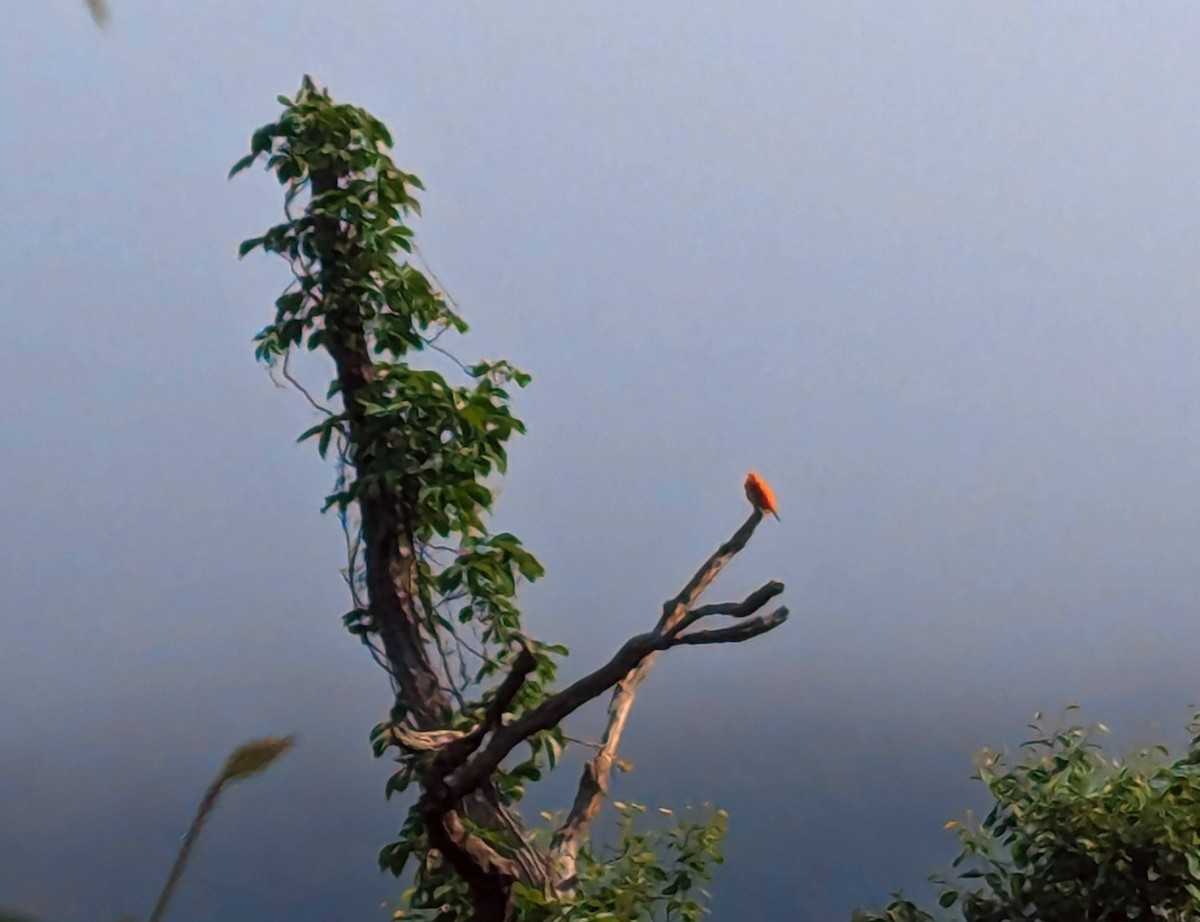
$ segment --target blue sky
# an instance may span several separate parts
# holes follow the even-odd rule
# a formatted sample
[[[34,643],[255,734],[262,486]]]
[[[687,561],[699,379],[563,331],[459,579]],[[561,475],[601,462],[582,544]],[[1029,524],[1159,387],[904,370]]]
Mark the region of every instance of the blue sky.
[[[769,578],[785,580],[793,620],[767,640],[741,647],[676,651],[660,661],[634,716],[620,796],[677,804],[711,799],[732,811],[729,860],[716,884],[715,918],[837,919],[937,870],[954,852],[940,825],[972,803],[969,756],[979,746],[1017,740],[1030,713],[1080,700],[1124,742],[1179,738],[1196,690],[1200,428],[1197,291],[1200,12],[1193,4],[840,2],[525,4],[383,2],[168,4],[114,0],[111,28],[97,31],[80,2],[14,3],[0,32],[1,349],[7,451],[0,455],[0,614],[0,900],[62,921],[145,913],[206,779],[232,745],[260,733],[299,731],[302,743],[272,774],[229,796],[180,894],[179,917],[246,920],[269,911],[302,922],[370,915],[390,890],[372,871],[376,850],[400,819],[381,799],[387,767],[370,761],[365,734],[387,709],[385,681],[338,624],[345,605],[337,524],[317,514],[332,473],[294,437],[311,423],[303,402],[272,386],[251,352],[286,270],[262,257],[237,262],[236,244],[277,220],[280,192],[269,176],[224,176],[304,72],[391,125],[398,161],[426,182],[419,242],[472,326],[463,357],[508,357],[535,376],[517,406],[530,431],[514,448],[497,518],[541,556],[549,576],[524,597],[531,626],[576,651],[569,674],[585,669],[655,617],[658,607],[745,515],[740,479],[755,467],[776,487],[783,523],[767,522],[712,594],[733,599]],[[560,804],[572,777],[542,795]]]

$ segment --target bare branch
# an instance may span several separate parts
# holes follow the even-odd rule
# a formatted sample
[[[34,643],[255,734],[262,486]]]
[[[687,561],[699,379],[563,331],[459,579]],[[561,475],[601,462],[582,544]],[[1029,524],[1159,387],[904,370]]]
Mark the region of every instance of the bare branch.
[[[578,851],[608,792],[612,771],[618,760],[618,748],[640,685],[653,663],[656,653],[651,653],[617,682],[610,702],[607,725],[598,752],[584,766],[574,801],[568,815],[551,840],[551,852],[558,878],[555,882],[560,888],[573,889],[575,881],[575,864]],[[783,591],[783,584],[773,581],[757,590],[741,602],[693,609],[695,603],[733,557],[746,546],[764,516],[756,509],[735,533],[711,555],[676,596],[665,604],[656,632],[667,637],[677,637],[680,631],[708,615],[721,614],[745,617],[756,611],[771,598]]]
[[[451,744],[462,741],[473,731],[448,729],[426,731],[414,730],[406,727],[402,724],[396,723],[391,726],[388,731],[393,739],[403,748],[413,752],[432,752],[443,749]]]
[[[517,745],[537,733],[555,726],[573,712],[617,683],[649,655],[670,645],[671,640],[655,632],[637,635],[626,642],[607,663],[546,700],[538,707],[512,723],[496,728],[487,746],[470,762],[465,765],[459,773],[447,786],[445,803],[449,807],[484,782]]]
[[[461,689],[456,684],[450,662],[450,654],[445,648],[440,631],[432,630],[431,632],[445,679],[445,687],[454,699],[460,709],[466,709],[466,701]]]
[[[535,734],[556,726],[569,715],[610,688],[619,683],[654,653],[676,645],[735,641],[734,632],[740,631],[744,640],[774,628],[786,618],[786,608],[767,618],[760,618],[717,631],[701,632],[693,636],[716,635],[724,639],[690,639],[686,636],[669,636],[656,631],[637,635],[626,642],[607,663],[546,700],[539,706],[510,724],[497,726],[488,745],[448,783],[443,802],[448,808],[487,780],[507,755],[519,744]]]
[[[670,633],[674,634],[694,624],[703,618],[716,615],[725,615],[736,618],[745,618],[755,613],[772,598],[784,592],[784,585],[777,581],[770,581],[746,597],[743,601],[734,603],[720,603],[703,606],[690,610]]]
[[[469,834],[466,830],[457,814],[452,811],[443,816],[443,824],[449,837],[458,845],[474,855],[484,859],[476,863],[498,868],[516,879],[515,863],[505,858],[480,839]]]
[[[768,615],[757,617],[723,628],[693,632],[673,637],[672,645],[697,645],[738,642],[748,640],[765,633],[779,626],[787,620],[788,612],[787,607],[780,607]]]
[[[624,677],[617,685],[610,702],[608,722],[596,754],[585,763],[574,801],[566,819],[555,833],[551,842],[551,854],[557,872],[555,884],[573,889],[575,882],[575,859],[580,845],[607,795],[612,771],[617,761],[617,750],[636,696],[636,690],[645,673],[645,668],[638,668]]]
[[[456,684],[450,661],[450,654],[443,640],[442,632],[439,628],[437,607],[432,598],[428,587],[424,582],[419,582],[417,595],[423,608],[427,629],[436,649],[444,678],[446,689],[453,698],[460,710],[465,710],[467,705],[462,689]],[[424,553],[425,546],[417,546],[417,552],[427,564],[429,562]],[[457,640],[452,627],[448,633]]]
[[[447,350],[437,345],[433,338],[424,340],[425,347],[433,350],[441,354],[452,361],[461,370],[470,377],[471,373],[469,367]]]
[[[498,688],[485,718],[484,726],[490,728],[498,725],[528,676],[537,667],[537,660],[532,648],[523,636],[517,635],[517,641],[521,648],[509,673]]]
[[[676,597],[665,605],[663,614],[659,624],[660,628],[670,628],[677,617],[682,617],[678,608],[691,609],[706,589],[720,573],[734,556],[746,546],[763,517],[762,511],[755,509],[746,521],[701,567]]]
[[[285,352],[281,367],[281,374],[306,400],[316,410],[330,416],[336,415],[332,410],[318,402],[298,379],[290,372],[289,363],[291,351]]]
[[[480,746],[486,735],[501,723],[506,712],[530,673],[536,668],[537,662],[531,646],[523,636],[517,634],[517,641],[521,648],[509,673],[497,688],[494,697],[488,706],[483,721],[460,740],[456,740],[441,753],[435,770],[443,778],[463,763]],[[479,782],[486,782],[486,777]]]

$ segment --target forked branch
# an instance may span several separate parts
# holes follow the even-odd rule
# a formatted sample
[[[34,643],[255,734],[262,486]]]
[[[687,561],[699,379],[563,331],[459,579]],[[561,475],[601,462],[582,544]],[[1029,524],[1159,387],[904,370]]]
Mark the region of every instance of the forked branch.
[[[739,603],[723,603],[695,608],[696,603],[733,557],[746,546],[764,516],[756,509],[739,529],[707,559],[676,596],[666,603],[656,630],[660,636],[672,638],[673,644],[693,644],[741,642],[779,626],[787,617],[787,608],[780,608],[768,616],[744,621],[732,628],[682,633],[705,617],[721,615],[747,620],[772,598],[784,591],[783,583],[770,581]],[[618,760],[618,750],[639,686],[653,664],[655,654],[650,654],[618,681],[609,706],[608,719],[599,750],[585,764],[571,809],[552,840],[551,859],[557,876],[556,887],[568,891],[574,888],[577,854],[608,792],[612,771]]]
[[[739,529],[701,566],[680,592],[665,604],[656,628],[630,638],[607,663],[545,700],[538,707],[507,724],[503,716],[532,665],[527,650],[523,650],[511,672],[499,686],[483,723],[469,734],[449,742],[438,755],[434,783],[426,790],[425,815],[434,826],[453,814],[461,800],[487,783],[506,757],[523,742],[539,732],[556,727],[573,712],[611,688],[615,688],[605,732],[596,755],[586,764],[572,809],[552,841],[550,860],[555,879],[549,883],[557,889],[572,887],[577,853],[605,797],[619,745],[638,687],[658,653],[673,646],[744,642],[776,628],[786,620],[788,612],[783,606],[766,615],[756,614],[768,601],[783,592],[783,584],[772,580],[741,601],[695,608],[695,604],[731,559],[746,546],[763,517],[756,509]],[[705,618],[727,616],[738,619],[735,625],[699,631],[687,630]],[[451,824],[442,827],[460,851],[466,844]]]

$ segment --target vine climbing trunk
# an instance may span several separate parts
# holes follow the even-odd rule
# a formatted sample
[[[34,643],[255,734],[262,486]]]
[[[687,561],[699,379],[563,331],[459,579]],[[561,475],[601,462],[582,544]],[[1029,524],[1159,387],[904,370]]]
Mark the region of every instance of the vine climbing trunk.
[[[378,629],[403,708],[423,730],[445,725],[451,706],[425,650],[413,581],[414,554],[410,531],[401,520],[397,497],[381,493],[360,499],[366,575],[371,619]],[[372,378],[372,364],[361,307],[342,281],[350,275],[341,263],[343,230],[335,217],[321,216],[314,218],[314,250],[319,264],[320,296],[325,302],[324,340],[335,365],[347,419],[348,439],[353,451],[352,463],[359,478],[369,475],[374,467],[371,447],[362,439],[364,410],[359,397]],[[329,168],[313,171],[311,183],[314,199],[339,188],[339,172]]]
[[[370,619],[380,636],[389,671],[395,679],[398,711],[409,716],[420,730],[434,730],[448,725],[452,711],[450,700],[429,657],[423,630],[423,613],[416,582],[416,552],[413,523],[406,518],[412,506],[402,489],[398,494],[379,491],[359,498],[364,562]],[[375,376],[362,306],[342,280],[353,278],[352,267],[343,266],[348,233],[335,217],[319,216],[314,219],[314,250],[319,264],[320,296],[325,303],[323,341],[334,362],[346,417],[347,437],[355,473],[360,481],[375,472],[374,449],[366,437],[366,416],[362,395]],[[507,922],[511,915],[512,887],[521,876],[520,865],[489,848],[491,860],[470,842],[457,815],[449,815],[431,821],[428,831],[433,844],[456,867],[475,895],[476,922]],[[462,809],[472,822],[510,841],[509,850],[521,849],[523,842],[512,841],[513,824],[489,784],[463,800]],[[339,189],[341,177],[335,168],[313,170],[310,184],[314,200]],[[544,882],[529,877],[541,865],[527,862],[526,882],[541,886]]]

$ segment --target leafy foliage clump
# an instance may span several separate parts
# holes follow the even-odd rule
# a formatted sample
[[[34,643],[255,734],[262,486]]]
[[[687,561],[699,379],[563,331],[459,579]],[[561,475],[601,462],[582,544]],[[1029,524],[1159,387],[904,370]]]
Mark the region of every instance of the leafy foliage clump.
[[[699,820],[685,819],[666,826],[652,827],[645,822],[646,805],[616,802],[618,813],[616,844],[595,849],[585,848],[579,853],[577,886],[571,896],[550,895],[534,887],[517,885],[515,896],[513,922],[695,922],[707,913],[710,894],[703,885],[712,879],[714,866],[723,863],[722,843],[727,829],[728,815],[720,809]],[[403,903],[412,908],[396,912],[395,917],[410,922],[455,922],[469,918],[469,892],[462,882],[446,878],[437,889],[426,892],[423,900],[417,900],[418,886],[405,891]],[[536,831],[536,838],[545,839],[545,829]],[[658,812],[671,815],[672,811],[661,807]],[[548,813],[543,819],[556,819]]]
[[[585,848],[580,854],[579,870],[581,885],[575,900],[557,904],[545,901],[539,893],[526,890],[519,897],[526,908],[523,918],[557,922],[671,920],[694,922],[706,912],[705,905],[709,895],[702,885],[712,879],[712,866],[723,862],[721,846],[727,827],[727,813],[718,810],[702,821],[685,819],[666,828],[642,829],[637,821],[647,810],[646,805],[618,803],[618,845],[595,853]],[[671,814],[666,808],[659,808],[660,813]]]
[[[960,840],[961,852],[952,865],[962,868],[954,880],[932,878],[940,887],[939,906],[967,922],[1015,922],[1021,920],[1097,922],[1134,919],[1179,921],[1200,919],[1200,721],[1193,720],[1191,745],[1181,758],[1171,760],[1168,748],[1159,745],[1126,761],[1107,758],[1082,725],[1050,733],[1033,723],[1037,736],[1023,744],[1025,759],[1009,765],[1001,754],[983,753],[974,777],[986,784],[995,804],[980,824],[948,822]],[[855,914],[855,922],[932,922],[936,917],[898,894],[882,912]]]

